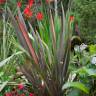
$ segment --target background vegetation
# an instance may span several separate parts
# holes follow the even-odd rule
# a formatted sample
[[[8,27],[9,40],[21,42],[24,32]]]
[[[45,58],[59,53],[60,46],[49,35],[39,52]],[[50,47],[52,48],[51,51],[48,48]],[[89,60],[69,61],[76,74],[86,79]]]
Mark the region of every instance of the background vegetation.
[[[96,0],[73,0],[73,6],[72,4],[73,7],[72,8],[73,12],[76,17],[76,19],[78,22],[80,31],[80,35],[84,42],[89,43],[96,43],[96,21],[95,23],[96,17],[96,10],[95,12],[96,8]]]
[[[96,96],[96,40],[96,4],[96,0],[73,0],[72,4],[68,1],[72,0],[57,0],[57,7],[53,0],[52,1],[50,7],[45,1],[41,3],[37,0],[35,5],[32,5],[32,12],[34,13],[31,18],[26,16],[23,12],[27,5],[27,0],[25,1],[21,0],[23,6],[19,9],[21,10],[17,9],[17,4],[18,0],[8,0],[8,2],[0,5],[0,96],[3,96],[10,93],[15,94],[19,94],[20,96],[25,95],[34,96],[34,94],[37,96],[74,96]],[[78,29],[80,33],[80,37],[70,36],[73,34],[70,34],[74,28],[75,23],[76,21],[78,25]],[[32,43],[31,47],[32,51],[28,50],[29,46],[28,45],[28,37],[25,36],[24,33],[28,35],[31,42]],[[70,41],[74,39],[75,37],[77,46],[70,46]],[[38,12],[42,12],[41,19],[38,20],[36,16]],[[36,54],[38,61],[34,55],[34,51]],[[38,62],[39,66],[34,64]],[[81,41],[85,43],[86,44],[81,44]],[[67,10],[70,6],[71,10]],[[77,35],[74,32],[73,35]],[[63,8],[62,4],[64,6],[64,10]],[[27,38],[27,41],[24,39]],[[78,40],[80,41],[78,44]],[[71,51],[71,47],[73,48]],[[42,4],[42,6],[39,5]]]

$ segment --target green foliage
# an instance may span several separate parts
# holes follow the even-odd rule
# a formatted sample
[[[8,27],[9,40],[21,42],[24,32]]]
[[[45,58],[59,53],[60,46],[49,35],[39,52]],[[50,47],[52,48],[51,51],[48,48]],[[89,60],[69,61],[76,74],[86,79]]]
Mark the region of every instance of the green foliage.
[[[16,32],[18,39],[23,48],[26,50],[29,55],[29,58],[27,58],[27,65],[26,63],[23,65],[21,67],[22,72],[24,73],[30,83],[32,83],[34,90],[35,94],[38,96],[44,96],[42,95],[51,96],[62,96],[66,94],[62,89],[63,86],[66,81],[67,81],[68,77],[68,69],[70,58],[70,53],[72,29],[71,25],[72,23],[69,19],[70,14],[70,10],[67,11],[66,15],[64,14],[64,10],[62,4],[61,5],[62,10],[62,14],[61,18],[58,14],[58,10],[56,9],[55,11],[55,15],[53,15],[51,9],[47,10],[45,5],[42,1],[42,8],[40,9],[43,13],[44,14],[44,18],[42,21],[38,21],[38,30],[34,29],[30,23],[28,22],[32,36],[32,40],[30,40],[28,32],[27,27],[25,23],[24,19],[20,10],[18,7],[18,17],[16,22],[16,20],[12,14],[9,8],[8,9],[9,16],[11,17],[12,21],[12,23]],[[85,92],[88,93],[88,91],[86,87],[83,84],[79,83],[73,84],[71,83],[68,85],[70,85],[69,87],[65,84],[68,88],[71,87],[75,87],[81,89]],[[38,88],[41,86],[43,88]],[[55,7],[56,8],[56,4]],[[77,84],[77,86],[75,85]]]
[[[73,77],[75,73],[75,77],[73,78],[74,80],[78,79],[78,80],[86,85],[90,91],[89,95],[88,96],[94,96],[96,89],[94,87],[96,84],[92,81],[95,81],[96,79],[96,65],[91,62],[93,56],[95,56],[96,52],[95,46],[96,47],[95,45],[90,45],[88,46],[89,50],[88,51],[84,50],[83,50],[79,52],[75,52],[75,56],[74,56],[71,54],[72,55],[71,58],[70,70],[73,70],[72,74],[72,78]],[[81,96],[82,95],[86,96],[85,94],[77,90],[76,90],[71,89],[71,93],[75,91],[76,92],[77,91],[77,93]],[[69,91],[69,96],[70,96],[70,92]]]
[[[96,43],[96,26],[95,28],[96,24],[96,21],[95,23],[96,17],[96,10],[95,12],[96,8],[96,0],[74,0],[72,9],[74,14],[75,14],[76,18],[79,23],[79,26],[81,37],[83,40],[85,42],[90,44],[91,43]]]
[[[16,72],[17,64],[21,63],[22,55],[21,56],[22,52],[20,52],[18,46],[16,37],[14,33],[14,30],[12,26],[9,21],[10,21],[7,15],[6,10],[7,5],[5,5],[3,6],[4,14],[3,12],[0,18],[0,96],[4,96],[4,92],[6,91],[6,92],[10,90],[10,87],[6,85],[10,82],[11,82],[14,77],[14,74],[16,77]],[[1,4],[0,6],[1,8]]]
[[[94,45],[89,45],[89,50],[91,55],[92,55],[96,54],[96,44]]]
[[[74,87],[80,89],[86,93],[88,94],[89,92],[88,88],[83,85],[82,83],[78,82],[69,82],[65,84],[64,83],[63,90],[70,87]]]
[[[75,38],[76,38],[81,42],[79,38],[74,36],[73,38],[71,37],[72,33],[72,30],[73,22],[69,23],[69,17],[72,12],[70,14],[70,10],[67,10],[68,6],[68,2],[72,0],[65,0],[64,7],[63,9],[62,3],[55,4],[53,9],[52,11],[50,5],[46,5],[44,0],[44,2],[41,2],[41,6],[40,7],[36,7],[36,10],[38,10],[42,12],[44,16],[43,15],[43,20],[39,21],[37,19],[37,23],[38,27],[37,29],[32,26],[29,20],[25,22],[25,18],[23,18],[22,7],[21,10],[18,7],[15,11],[16,3],[16,0],[14,0],[10,3],[6,4],[6,6],[11,6],[11,8],[13,3],[15,6],[13,9],[14,10],[12,13],[8,7],[8,12],[10,19],[8,17],[6,22],[4,14],[2,22],[1,20],[0,32],[0,86],[0,92],[1,90],[0,96],[6,91],[6,92],[10,92],[12,89],[12,87],[8,85],[15,75],[16,77],[16,68],[18,63],[20,65],[20,69],[26,77],[29,82],[29,85],[31,85],[30,90],[34,92],[36,96],[88,96],[92,96],[94,95],[96,90],[95,86],[96,74],[96,69],[95,71],[96,66],[95,64],[91,65],[91,60],[92,56],[96,54],[96,45],[90,45],[89,48],[89,53],[84,50],[79,52],[75,52],[75,54],[71,53],[71,62],[70,59],[70,55],[71,51],[70,50],[71,40]],[[90,41],[94,42],[95,41],[94,36],[96,21],[94,24],[93,20],[94,22],[96,18],[95,10],[96,8],[95,3],[96,5],[96,0],[74,0],[73,7],[72,9],[76,17],[75,17],[78,22],[79,20],[79,26],[81,34],[81,37],[89,43]],[[16,87],[18,82],[23,82],[21,78],[21,77],[16,81],[14,81],[14,83],[13,88],[15,86]],[[62,8],[62,12],[60,11],[62,15],[58,14],[60,12],[55,8],[59,7],[57,6],[58,4],[61,10]],[[17,39],[18,38],[20,45],[18,44]],[[10,21],[10,20],[11,18],[12,24],[11,26]],[[17,37],[15,36],[14,32],[16,32]],[[19,16],[15,18],[14,19],[15,15]],[[22,53],[24,53],[24,56],[22,56]],[[26,88],[29,87],[28,85]],[[65,9],[65,14],[64,12]],[[28,22],[27,24],[25,23]],[[93,36],[92,38],[90,37]]]

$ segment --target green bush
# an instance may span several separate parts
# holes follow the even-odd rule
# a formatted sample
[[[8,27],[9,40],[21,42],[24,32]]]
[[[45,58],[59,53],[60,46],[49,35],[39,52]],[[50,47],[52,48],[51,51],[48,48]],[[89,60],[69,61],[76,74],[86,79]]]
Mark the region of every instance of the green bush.
[[[73,4],[72,9],[76,17],[76,18],[79,22],[79,26],[81,37],[84,41],[84,42],[89,43],[96,43],[96,21],[95,23],[96,17],[96,0],[74,0]]]

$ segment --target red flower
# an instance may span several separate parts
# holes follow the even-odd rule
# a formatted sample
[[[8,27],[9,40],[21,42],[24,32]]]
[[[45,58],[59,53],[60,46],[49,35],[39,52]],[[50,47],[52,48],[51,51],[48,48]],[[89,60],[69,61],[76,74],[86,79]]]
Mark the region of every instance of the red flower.
[[[39,21],[43,19],[43,14],[40,12],[38,12],[36,16],[37,20],[39,20]]]
[[[12,96],[12,94],[10,93],[5,93],[5,95],[3,96]]]
[[[19,95],[21,96],[25,96],[24,92],[23,94]]]
[[[32,12],[30,8],[28,6],[24,9],[24,13],[27,17],[31,17],[32,16]]]
[[[17,2],[17,6],[20,7],[21,7],[21,2]]]
[[[19,90],[21,90],[25,87],[24,86],[23,84],[19,84],[18,87]]]
[[[49,3],[49,0],[46,0],[46,3]]]
[[[34,94],[32,93],[30,93],[29,96],[34,96]]]
[[[4,4],[6,1],[7,0],[0,0],[0,4]]]
[[[74,16],[70,16],[69,20],[72,21],[74,20]]]
[[[32,6],[34,2],[34,0],[28,0],[28,3],[29,7],[33,7]]]

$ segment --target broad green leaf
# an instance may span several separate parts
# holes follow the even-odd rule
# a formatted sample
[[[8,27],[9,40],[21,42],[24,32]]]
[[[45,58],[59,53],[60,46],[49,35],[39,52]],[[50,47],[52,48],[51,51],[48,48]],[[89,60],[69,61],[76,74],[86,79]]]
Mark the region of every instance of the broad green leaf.
[[[80,90],[76,89],[72,89],[68,94],[67,96],[82,96],[80,94]]]
[[[88,74],[90,76],[95,76],[96,78],[96,70],[91,68],[81,67],[83,68],[81,68],[76,71],[75,72],[75,73],[79,73],[80,75],[84,74]]]
[[[79,82],[67,82],[69,83],[65,83],[62,88],[63,90],[71,87],[77,88],[88,94],[89,93],[89,89],[83,84]]]
[[[96,78],[96,70],[92,69],[86,69],[86,71],[89,75],[90,76],[95,76]]]
[[[91,55],[96,54],[96,43],[95,45],[91,45],[89,46],[89,50]]]

